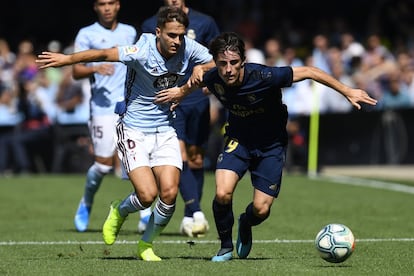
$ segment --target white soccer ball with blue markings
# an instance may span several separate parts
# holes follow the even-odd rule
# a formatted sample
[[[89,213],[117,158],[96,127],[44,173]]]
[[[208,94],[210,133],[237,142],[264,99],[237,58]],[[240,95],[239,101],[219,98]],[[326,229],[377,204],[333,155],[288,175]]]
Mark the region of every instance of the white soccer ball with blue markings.
[[[351,256],[354,250],[355,246],[355,241],[354,236],[351,230],[345,225],[336,223],[332,223],[327,225],[322,228],[316,236],[315,241],[315,246],[320,255],[322,259],[332,263],[340,263],[344,261]]]

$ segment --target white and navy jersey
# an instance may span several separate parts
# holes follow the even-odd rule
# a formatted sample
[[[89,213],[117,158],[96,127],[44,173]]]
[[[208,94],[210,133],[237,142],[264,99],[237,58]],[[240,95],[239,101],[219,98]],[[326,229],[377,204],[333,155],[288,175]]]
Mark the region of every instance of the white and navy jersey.
[[[219,29],[213,17],[193,9],[189,8],[187,16],[189,20],[189,25],[187,29],[187,37],[193,39],[207,47],[208,47],[210,42],[220,34]],[[156,26],[157,22],[157,17],[158,16],[154,15],[147,19],[142,23],[141,28],[142,33],[155,33]],[[193,104],[199,101],[200,98],[204,99],[205,97],[201,89],[200,89],[193,92],[185,97],[180,104],[182,106],[188,104]],[[187,72],[186,77],[180,85],[184,84],[188,79],[191,75],[192,69]]]
[[[128,71],[125,86],[126,92],[125,97],[127,109],[123,115],[122,120],[126,126],[149,132],[172,125],[172,115],[169,104],[158,105],[153,102],[158,91],[177,86],[181,81],[185,75],[187,70],[194,65],[208,63],[212,58],[206,47],[191,39],[184,37],[184,41],[176,54],[167,60],[158,51],[156,45],[156,38],[155,34],[143,33],[135,45],[118,47],[119,55],[119,60],[127,65]]]
[[[287,124],[287,107],[282,101],[282,92],[281,88],[291,86],[293,81],[293,71],[291,67],[272,67],[251,63],[247,63],[244,68],[245,72],[241,86],[227,86],[219,76],[216,67],[204,74],[203,81],[209,89],[218,99],[228,111],[228,124],[225,135],[237,140],[249,149],[256,148],[260,149],[266,147],[279,143],[285,145],[287,141],[286,122]]]
[[[90,78],[91,90],[91,94],[90,105],[91,115],[103,115],[114,114],[114,109],[117,102],[122,100],[124,95],[124,86],[127,67],[118,61],[117,63],[112,63],[115,67],[115,73],[109,76],[96,73]],[[115,30],[106,29],[96,21],[94,24],[81,28],[75,39],[74,50],[76,52],[92,49],[101,49],[114,47],[124,45],[130,45],[135,43],[137,35],[136,29],[128,24],[118,23]],[[98,62],[92,62],[87,64],[88,65],[93,66],[99,64]]]

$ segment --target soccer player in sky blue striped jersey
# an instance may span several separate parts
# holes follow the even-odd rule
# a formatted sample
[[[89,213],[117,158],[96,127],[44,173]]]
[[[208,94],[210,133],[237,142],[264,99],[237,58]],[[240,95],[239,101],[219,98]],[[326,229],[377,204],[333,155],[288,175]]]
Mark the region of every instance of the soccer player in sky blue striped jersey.
[[[117,102],[122,100],[124,96],[124,84],[127,69],[125,65],[121,63],[95,62],[90,62],[83,64],[75,64],[72,69],[73,77],[76,79],[89,78],[91,87],[90,112],[89,128],[93,146],[95,163],[88,169],[86,177],[84,192],[75,215],[74,222],[77,231],[83,232],[87,230],[94,197],[100,186],[104,176],[111,172],[114,166],[113,162],[116,151],[115,130],[116,122],[118,115],[114,113],[114,109]],[[93,8],[97,15],[98,21],[90,25],[80,29],[74,41],[74,51],[77,52],[92,49],[101,49],[113,47],[120,45],[129,45],[135,43],[137,36],[136,30],[133,26],[118,22],[117,18],[120,7],[120,0],[94,0]]]
[[[201,85],[207,86],[210,92],[214,94],[228,111],[228,124],[226,128],[226,144],[218,159],[216,170],[216,193],[212,206],[217,230],[221,243],[221,247],[216,255],[211,260],[215,262],[230,261],[233,257],[232,227],[234,223],[233,206],[232,208],[233,193],[240,179],[249,170],[254,191],[252,200],[238,219],[238,235],[236,245],[236,251],[239,258],[247,258],[252,247],[252,227],[260,224],[269,217],[271,207],[274,199],[278,197],[282,180],[282,171],[284,167],[287,143],[287,136],[286,125],[288,116],[287,107],[282,101],[282,88],[291,86],[295,82],[310,79],[330,87],[343,95],[356,108],[361,109],[359,102],[374,105],[378,102],[369,96],[365,91],[348,87],[318,68],[306,66],[296,67],[271,67],[263,65],[245,62],[245,48],[243,40],[235,33],[228,32],[220,35],[210,45],[210,51],[217,67],[205,73]],[[182,87],[169,89],[158,92],[156,103],[171,102],[178,102],[194,88],[187,84]]]
[[[122,200],[116,200],[112,202],[109,214],[103,226],[103,240],[108,245],[113,244],[125,219],[129,214],[150,207],[155,200],[154,208],[147,227],[142,237],[138,243],[138,258],[147,261],[161,261],[160,257],[153,252],[153,241],[167,225],[174,213],[182,161],[178,139],[173,124],[173,113],[171,109],[171,103],[155,104],[154,100],[157,93],[161,90],[177,86],[189,68],[193,68],[193,74],[188,83],[197,84],[200,80],[203,73],[215,65],[206,47],[185,36],[188,21],[188,17],[182,10],[172,7],[161,7],[158,13],[156,34],[142,34],[136,44],[105,49],[97,49],[80,52],[70,55],[56,53],[44,52],[38,56],[37,62],[43,64],[39,68],[62,66],[81,62],[100,61],[120,61],[128,66],[128,70],[125,85],[125,100],[117,105],[116,111],[120,116],[117,126],[117,141],[118,153],[135,191]]]
[[[184,217],[179,228],[181,233],[190,237],[196,237],[204,235],[209,230],[209,225],[201,208],[200,203],[202,197],[204,182],[204,158],[205,148],[209,137],[210,127],[210,103],[209,98],[205,96],[202,89],[198,89],[185,98],[175,110],[176,116],[174,119],[174,124],[180,144],[181,152],[183,160],[183,168],[180,177],[180,182],[179,189],[185,204],[184,211]],[[186,6],[185,0],[164,0],[164,6],[173,6],[182,9],[187,15],[189,19],[189,25],[186,33],[187,37],[191,38],[206,46],[216,37],[220,34],[217,24],[212,17]],[[143,22],[141,26],[141,31],[151,33],[155,32],[157,21],[156,14]],[[148,209],[140,211],[141,219],[138,225],[138,231],[145,231],[145,215],[149,213]],[[191,74],[191,70],[188,70],[186,76],[182,81],[181,85],[187,81]]]

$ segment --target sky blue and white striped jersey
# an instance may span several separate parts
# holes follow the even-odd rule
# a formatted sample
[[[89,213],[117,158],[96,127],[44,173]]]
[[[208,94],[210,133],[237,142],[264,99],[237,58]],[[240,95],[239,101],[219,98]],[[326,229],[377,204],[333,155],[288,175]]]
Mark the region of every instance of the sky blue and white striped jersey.
[[[194,40],[190,39],[185,36],[183,43],[176,54],[167,60],[158,51],[156,45],[156,37],[154,34],[144,33],[135,45],[118,47],[119,53],[119,60],[126,64],[128,68],[125,91],[125,96],[127,109],[122,119],[126,126],[139,129],[143,131],[151,132],[164,127],[172,126],[172,114],[169,109],[169,104],[158,105],[153,103],[156,93],[164,89],[177,86],[185,75],[187,70],[194,65],[207,63],[212,60],[212,56],[208,53],[208,49]]]
[[[127,69],[125,65],[119,62],[116,63],[113,63],[115,67],[115,73],[110,76],[103,75],[95,73],[90,79],[91,87],[91,99],[90,105],[91,115],[105,115],[114,114],[114,109],[117,102],[123,100],[124,92],[125,77]],[[135,28],[127,24],[119,23],[114,31],[105,28],[97,22],[93,24],[82,28],[78,33],[75,39],[74,50],[76,52],[92,49],[101,49],[114,47],[124,45],[130,45],[135,43],[137,34]],[[92,66],[100,63],[95,62],[87,64]]]

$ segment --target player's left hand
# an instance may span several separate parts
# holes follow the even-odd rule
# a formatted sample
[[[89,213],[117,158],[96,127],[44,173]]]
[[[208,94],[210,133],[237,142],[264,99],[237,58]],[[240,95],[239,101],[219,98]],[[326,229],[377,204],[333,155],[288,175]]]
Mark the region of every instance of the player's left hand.
[[[361,105],[358,103],[365,103],[371,105],[375,105],[377,104],[377,100],[369,96],[369,94],[365,91],[361,89],[351,89],[350,91],[346,96],[349,102],[355,107],[359,110],[361,109]]]
[[[46,52],[42,52],[42,53],[38,55],[38,60],[37,58],[35,62],[39,64],[44,64],[39,66],[40,69],[42,69],[50,67],[59,67],[67,64],[67,62],[68,56],[60,53]]]
[[[158,92],[155,97],[154,103],[158,104],[162,104],[171,103],[171,107],[170,109],[172,110],[177,106],[184,96],[184,95],[181,88],[179,87],[174,87],[166,89],[165,89]]]
[[[198,65],[193,68],[192,74],[189,79],[188,78],[187,85],[190,87],[197,86],[201,84],[203,79],[203,76],[205,72],[202,66],[200,65]]]

